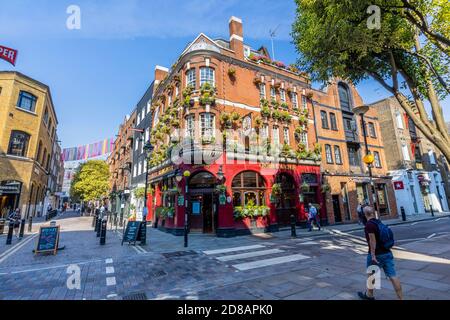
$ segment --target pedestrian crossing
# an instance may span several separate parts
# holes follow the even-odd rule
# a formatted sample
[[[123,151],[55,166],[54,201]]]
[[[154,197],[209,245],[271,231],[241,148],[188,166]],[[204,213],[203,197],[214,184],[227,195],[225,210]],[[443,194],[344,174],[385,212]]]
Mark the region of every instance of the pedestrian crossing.
[[[302,254],[292,254],[280,248],[269,248],[264,245],[253,245],[249,246],[244,246],[225,248],[220,249],[203,251],[204,254],[221,262],[225,262],[239,271],[244,271],[266,267],[310,259],[310,257]]]

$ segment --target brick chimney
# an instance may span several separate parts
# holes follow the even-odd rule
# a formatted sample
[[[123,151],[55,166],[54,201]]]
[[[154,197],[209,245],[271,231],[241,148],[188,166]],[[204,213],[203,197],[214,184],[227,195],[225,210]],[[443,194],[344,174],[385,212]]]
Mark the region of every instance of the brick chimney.
[[[242,20],[239,18],[232,16],[229,21],[230,39],[230,49],[234,51],[237,58],[244,58],[243,33],[243,27]]]
[[[155,88],[161,82],[163,81],[168,74],[169,73],[169,69],[157,65],[155,68],[155,79],[154,77],[155,83]]]

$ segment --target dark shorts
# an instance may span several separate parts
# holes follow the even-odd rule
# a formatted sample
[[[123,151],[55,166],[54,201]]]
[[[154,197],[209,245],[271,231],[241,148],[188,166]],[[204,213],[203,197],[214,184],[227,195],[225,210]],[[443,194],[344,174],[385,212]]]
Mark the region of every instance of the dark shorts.
[[[376,257],[379,263],[379,267],[383,270],[386,276],[386,277],[391,278],[396,277],[396,274],[394,260],[393,254],[390,251],[389,253],[378,255]],[[369,268],[372,264],[372,258],[370,252],[367,256],[367,268]]]

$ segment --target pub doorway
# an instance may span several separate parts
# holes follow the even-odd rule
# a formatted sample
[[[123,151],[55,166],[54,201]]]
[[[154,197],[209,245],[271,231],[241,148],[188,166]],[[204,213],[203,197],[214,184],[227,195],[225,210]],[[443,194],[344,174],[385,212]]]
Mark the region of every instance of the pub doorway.
[[[293,215],[297,218],[296,201],[298,197],[298,194],[294,179],[290,174],[282,173],[276,176],[275,183],[280,184],[281,188],[281,193],[280,198],[276,205],[277,222],[280,227],[290,226],[290,216]]]
[[[208,233],[214,233],[216,229],[216,220],[217,220],[214,203],[215,199],[214,195],[214,191],[216,183],[216,178],[210,172],[201,172],[196,174],[189,180],[188,189],[189,213],[188,218],[189,230],[193,232]]]
[[[15,210],[18,206],[22,187],[22,183],[17,181],[4,181],[0,183],[0,218],[7,218],[10,213]]]

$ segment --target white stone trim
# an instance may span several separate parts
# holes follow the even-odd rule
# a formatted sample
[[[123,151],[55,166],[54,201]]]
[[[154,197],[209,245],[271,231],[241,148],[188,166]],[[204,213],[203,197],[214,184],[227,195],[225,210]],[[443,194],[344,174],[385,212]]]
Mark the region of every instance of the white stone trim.
[[[159,71],[169,72],[169,69],[168,68],[157,65],[155,68],[155,70],[161,70]]]
[[[233,21],[237,22],[242,24],[243,22],[241,21],[243,20],[237,17],[233,16],[229,19],[229,23],[231,23]]]
[[[242,42],[244,41],[243,37],[239,36],[240,35],[233,34],[232,36],[231,34],[230,41],[230,42],[235,39]]]

